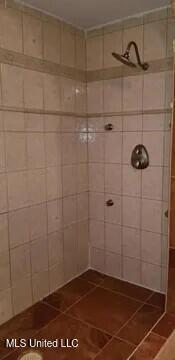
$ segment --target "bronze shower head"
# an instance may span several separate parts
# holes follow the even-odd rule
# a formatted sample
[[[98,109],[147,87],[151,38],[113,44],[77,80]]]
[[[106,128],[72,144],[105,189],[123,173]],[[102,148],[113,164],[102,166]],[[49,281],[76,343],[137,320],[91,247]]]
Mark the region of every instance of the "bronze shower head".
[[[125,52],[123,55],[115,53],[114,51],[112,54],[112,56],[119,61],[123,63],[123,64],[136,69],[137,65],[143,69],[145,71],[149,68],[149,64],[144,62],[144,63],[141,62],[138,48],[137,44],[133,41],[129,42],[129,43]],[[135,52],[136,54],[137,64],[136,64],[130,60],[130,52],[131,46],[134,46]]]
[[[125,65],[132,67],[136,67],[136,64],[131,61],[125,54],[121,55],[114,52],[112,54],[114,58],[118,60],[124,64]]]

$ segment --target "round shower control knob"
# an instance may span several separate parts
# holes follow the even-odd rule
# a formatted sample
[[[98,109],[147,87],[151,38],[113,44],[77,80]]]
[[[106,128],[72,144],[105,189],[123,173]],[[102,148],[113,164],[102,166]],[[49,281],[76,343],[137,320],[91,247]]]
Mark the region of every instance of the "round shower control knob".
[[[113,200],[111,199],[109,199],[106,203],[107,206],[113,206],[114,204]]]
[[[110,123],[109,123],[105,125],[105,130],[109,131],[113,130],[113,125]]]

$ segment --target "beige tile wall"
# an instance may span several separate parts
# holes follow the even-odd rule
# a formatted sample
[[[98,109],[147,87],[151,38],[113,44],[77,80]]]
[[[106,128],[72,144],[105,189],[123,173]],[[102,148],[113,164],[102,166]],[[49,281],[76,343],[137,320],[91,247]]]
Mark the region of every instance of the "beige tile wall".
[[[0,285],[5,297],[10,295],[7,291],[11,287],[13,310],[14,315],[44,296],[87,268],[88,264],[88,191],[87,158],[87,143],[86,120],[74,117],[61,117],[54,115],[42,115],[18,113],[1,111],[0,115],[3,126],[0,133],[2,153],[0,181],[1,196],[0,217],[0,231],[2,238],[0,249],[1,278]],[[1,308],[1,321],[6,321],[12,312],[12,308],[8,309],[5,301]],[[74,263],[72,259],[72,252],[74,256]]]
[[[5,62],[0,64],[0,240],[0,323],[2,323],[55,290],[88,267],[88,203],[87,126],[86,117],[78,117],[77,113],[86,115],[86,84],[76,78],[76,69],[85,70],[85,37],[81,32],[41,14],[25,9],[8,8],[0,7],[0,47],[26,55],[23,59],[23,66],[18,67],[15,63],[10,65]],[[36,58],[65,66],[74,67],[74,79],[36,70]],[[68,112],[68,117],[62,114]]]
[[[87,86],[87,94],[89,142],[89,173],[90,205],[89,209],[90,225],[91,263],[92,267],[110,275],[160,291],[166,292],[166,280],[168,244],[167,232],[168,222],[163,213],[168,207],[169,161],[170,129],[169,124],[171,120],[170,104],[172,97],[172,71],[159,71],[159,61],[172,56],[172,40],[175,35],[174,21],[167,9],[145,16],[109,26],[88,33],[87,44],[87,58],[88,70],[101,71],[101,80],[96,81],[96,72]],[[156,72],[131,74],[127,76],[123,73],[116,78],[105,80],[103,69],[122,66],[110,56],[112,51],[123,52],[130,40],[136,41],[139,47],[141,58],[147,61],[157,61]],[[141,172],[131,167],[131,153],[136,144],[144,143],[148,151],[150,159],[150,166]],[[104,126],[110,122],[113,126],[113,131],[105,131]],[[105,202],[111,198],[115,204],[111,207],[107,207]],[[134,53],[130,54],[134,61]]]
[[[1,48],[10,50],[40,59],[63,65],[83,70],[86,68],[85,49],[85,39],[83,31],[82,31],[44,14],[28,8],[15,4],[15,2],[7,0],[8,1],[2,1],[0,8],[0,21],[1,25],[0,32],[0,46]]]
[[[171,40],[174,35],[174,20],[168,16],[166,11],[155,12],[141,18],[137,17],[105,28],[90,32],[87,41],[87,59],[85,54],[86,42],[83,32],[34,10],[14,5],[13,1],[6,0],[0,4],[0,50],[2,62],[0,66],[0,268],[0,323],[2,323],[40,299],[89,267],[89,251],[88,236],[90,228],[91,252],[91,266],[106,273],[159,290],[165,291],[166,253],[167,235],[167,222],[165,218],[161,222],[161,217],[167,208],[168,194],[166,190],[168,182],[168,172],[169,116],[163,112],[169,105],[171,97],[171,72],[150,74],[119,77],[112,74],[103,82],[103,68],[119,67],[109,54],[112,50],[121,51],[131,38],[139,43],[142,56],[157,61],[171,56]],[[131,149],[137,142],[145,141],[150,154],[150,168],[141,173],[132,170],[129,163]],[[99,70],[98,78],[102,80],[88,83],[86,102],[86,68],[90,71]],[[111,133],[104,133],[104,125],[110,122],[115,126]],[[157,52],[148,41],[149,37],[155,37],[157,45]],[[105,204],[110,197],[114,202],[113,208],[107,208]],[[87,136],[86,110],[90,115],[88,123],[88,136]],[[167,34],[168,42],[165,41],[165,29]],[[150,115],[153,110],[159,114]],[[142,115],[143,110],[150,114]],[[137,115],[131,116],[134,110]],[[114,117],[107,114],[113,112]]]

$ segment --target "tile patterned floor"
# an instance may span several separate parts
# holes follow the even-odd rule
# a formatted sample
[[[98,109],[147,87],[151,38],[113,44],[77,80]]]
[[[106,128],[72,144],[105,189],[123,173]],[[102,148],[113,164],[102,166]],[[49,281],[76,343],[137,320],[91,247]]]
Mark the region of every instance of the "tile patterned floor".
[[[70,349],[60,348],[45,348],[41,349],[45,360],[54,360],[58,359],[63,360],[126,360],[129,356],[133,360],[152,360],[169,335],[175,325],[175,318],[166,315],[155,327],[143,342],[143,340],[148,333],[154,326],[164,311],[164,296],[146,289],[103,275],[92,270],[89,270],[82,275],[29,309],[25,311],[0,327],[0,337],[1,341],[0,354],[0,359],[11,360],[17,360],[20,354],[25,351],[21,349],[16,351],[4,348],[4,338],[32,338],[53,340],[57,338],[66,338],[71,339],[76,337],[79,341],[79,347]]]

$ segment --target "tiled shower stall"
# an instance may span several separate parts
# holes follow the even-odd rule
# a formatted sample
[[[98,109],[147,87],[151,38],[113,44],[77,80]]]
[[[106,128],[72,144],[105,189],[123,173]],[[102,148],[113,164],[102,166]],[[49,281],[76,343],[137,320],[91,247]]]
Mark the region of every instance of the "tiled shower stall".
[[[168,248],[168,221],[165,215],[168,208],[169,158],[171,117],[173,52],[172,41],[174,34],[174,23],[170,8],[166,8],[129,19],[85,33],[49,16],[10,1],[0,1],[0,207],[0,324],[4,322],[55,290],[90,267],[103,273],[165,293],[167,284]],[[115,51],[123,52],[129,40],[136,40],[144,60],[150,62],[150,69],[145,73],[126,69],[113,59],[111,53]],[[142,142],[146,147],[150,158],[150,167],[144,170],[134,170],[131,166],[130,161],[133,148]],[[112,124],[112,130],[106,130],[106,124]],[[112,200],[112,206],[107,206],[107,200]]]
[[[91,266],[110,275],[160,291],[165,292],[167,281],[168,241],[167,235],[168,229],[168,221],[167,216],[169,192],[168,188],[169,182],[170,143],[171,107],[173,84],[172,61],[172,31],[174,24],[168,12],[164,10],[123,22],[87,33],[87,64],[88,74],[87,97],[89,133],[89,150],[90,230]],[[110,55],[114,50],[119,53],[123,53],[128,43],[133,40],[137,43],[141,52],[141,57],[150,64],[150,72],[133,72],[124,67],[115,68],[120,64]],[[150,166],[146,169],[138,171],[131,166],[131,155],[134,148],[138,144],[145,144],[150,158]],[[104,130],[107,124],[112,124],[113,130]],[[106,206],[109,199],[113,201],[113,206]]]

